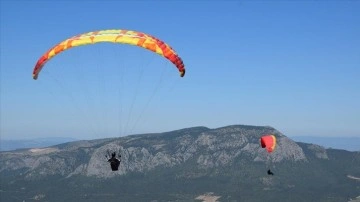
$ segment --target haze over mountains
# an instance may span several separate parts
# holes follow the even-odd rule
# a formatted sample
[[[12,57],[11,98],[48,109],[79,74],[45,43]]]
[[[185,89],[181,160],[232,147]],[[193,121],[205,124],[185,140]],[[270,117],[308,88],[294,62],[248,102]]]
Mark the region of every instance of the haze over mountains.
[[[0,144],[0,151],[9,151],[18,149],[29,148],[34,148],[45,147],[59,144],[69,142],[75,141],[78,139],[66,137],[48,137],[46,138],[37,138],[21,139],[13,140],[5,139],[1,139]]]
[[[341,149],[351,151],[360,151],[360,137],[327,137],[307,136],[295,136],[291,137],[288,137],[297,142],[299,142],[315,144],[322,146],[326,148]]]
[[[162,133],[134,135],[123,137],[84,141],[77,141],[39,149],[27,149],[5,152],[0,152],[1,201],[21,201],[30,199],[48,201],[200,201],[207,197],[215,198],[219,201],[348,201],[360,195],[360,152],[352,152],[343,150],[329,149],[313,144],[295,142],[274,128],[253,126],[234,125],[213,129],[203,127],[196,127]],[[259,139],[263,134],[273,133],[277,138],[278,143],[274,152],[270,154],[259,146]],[[108,151],[120,151],[123,158],[118,172],[112,172],[105,156]],[[268,167],[276,174],[272,177],[266,174]]]
[[[289,136],[289,138],[297,142],[316,144],[322,146],[326,148],[341,149],[351,151],[360,151],[360,137],[329,137],[307,136]],[[0,151],[9,151],[18,149],[29,148],[34,148],[45,147],[63,143],[75,141],[78,141],[79,139],[67,137],[49,137],[45,138],[21,139],[14,140],[2,139],[0,142]]]

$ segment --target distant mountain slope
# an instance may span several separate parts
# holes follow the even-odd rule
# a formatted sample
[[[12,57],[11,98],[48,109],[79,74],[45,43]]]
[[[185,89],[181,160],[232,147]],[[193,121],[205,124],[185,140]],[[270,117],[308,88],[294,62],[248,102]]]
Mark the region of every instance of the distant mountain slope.
[[[76,139],[74,138],[53,137],[52,137],[50,138],[37,138],[33,139],[15,140],[11,140],[1,139],[0,144],[0,151],[9,151],[19,149],[29,148],[46,147],[68,142],[76,141]]]
[[[163,133],[134,135],[118,138],[114,138],[86,141],[77,141],[40,149],[27,149],[8,152],[0,152],[0,187],[1,201],[21,201],[31,199],[37,199],[45,201],[195,201],[205,198],[215,198],[219,201],[287,201],[348,201],[360,195],[360,183],[357,179],[360,175],[360,152],[354,152],[332,149],[326,149],[318,145],[295,142],[272,127],[234,125],[213,129],[202,127],[189,128]],[[277,138],[278,144],[274,152],[270,155],[259,146],[259,139],[263,134],[273,133]],[[105,158],[106,151],[120,151],[123,159],[118,172],[112,172]],[[273,170],[275,176],[269,176],[265,173],[269,167]]]
[[[320,145],[326,148],[341,149],[351,151],[360,151],[360,137],[324,137],[304,136],[296,136],[292,137],[289,137],[295,141],[299,142],[310,143]]]

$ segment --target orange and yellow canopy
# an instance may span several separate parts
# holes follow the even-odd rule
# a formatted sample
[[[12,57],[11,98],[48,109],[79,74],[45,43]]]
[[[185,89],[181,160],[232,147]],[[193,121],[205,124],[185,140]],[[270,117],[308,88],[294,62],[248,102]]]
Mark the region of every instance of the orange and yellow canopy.
[[[73,47],[103,42],[107,42],[125,44],[133,45],[141,47],[154,52],[166,58],[170,61],[175,65],[179,72],[182,78],[185,74],[185,70],[184,65],[182,60],[172,48],[167,44],[159,39],[144,33],[135,31],[127,30],[101,30],[99,31],[90,32],[74,36],[63,41],[59,43],[50,49],[40,57],[35,66],[33,70],[33,79],[37,79],[39,74],[45,63],[58,54],[64,51]]]

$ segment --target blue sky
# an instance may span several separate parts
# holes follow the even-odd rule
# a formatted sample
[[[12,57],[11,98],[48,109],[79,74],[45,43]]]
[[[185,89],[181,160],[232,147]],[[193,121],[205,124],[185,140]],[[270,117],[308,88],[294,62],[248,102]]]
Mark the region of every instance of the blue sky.
[[[58,136],[84,138],[100,138],[135,133],[168,131],[193,126],[206,126],[212,128],[235,124],[271,126],[288,136],[360,136],[360,6],[360,1],[162,1],[34,1],[2,0],[1,5],[1,101],[1,139],[15,139]],[[140,31],[156,36],[171,45],[184,60],[187,72],[185,78],[180,78],[176,70],[166,59],[140,48],[126,45],[100,44],[75,48],[60,54],[47,63],[37,81],[33,80],[31,74],[35,63],[46,50],[62,40],[81,33],[102,29],[126,29]]]

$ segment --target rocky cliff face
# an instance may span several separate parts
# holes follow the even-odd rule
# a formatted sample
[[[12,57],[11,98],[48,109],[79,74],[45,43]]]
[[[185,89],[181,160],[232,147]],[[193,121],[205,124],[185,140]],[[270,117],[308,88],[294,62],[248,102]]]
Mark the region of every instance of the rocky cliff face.
[[[173,167],[185,163],[191,159],[196,161],[197,167],[204,169],[208,169],[229,164],[240,155],[246,155],[257,162],[280,162],[285,160],[290,161],[307,161],[306,157],[301,147],[275,129],[270,127],[260,127],[236,125],[214,129],[210,129],[203,127],[199,127],[179,130],[166,133],[156,134],[136,135],[113,139],[93,141],[81,141],[63,145],[45,148],[25,150],[12,152],[4,152],[0,154],[0,172],[18,170],[25,178],[42,177],[52,175],[59,175],[69,177],[75,175],[80,175],[102,177],[106,178],[115,175],[124,175],[130,172],[145,172],[156,168],[160,166],[167,167]],[[274,152],[270,154],[259,146],[259,139],[261,136],[270,133],[276,135],[278,143]],[[120,151],[122,158],[122,162],[118,172],[109,172],[109,167],[105,157],[108,151]],[[326,158],[326,151],[317,146],[313,148],[319,158]]]
[[[135,135],[117,138],[73,142],[50,147],[19,150],[10,152],[0,152],[0,201],[21,201],[29,199],[51,201],[120,201],[156,201],[191,201],[197,198],[206,198],[213,197],[227,201],[346,201],[351,198],[358,196],[360,192],[359,180],[360,172],[360,153],[341,150],[326,149],[317,145],[295,142],[271,127],[262,127],[238,125],[234,125],[225,127],[213,129],[203,127],[196,127],[163,133]],[[274,134],[277,139],[276,149],[271,154],[259,146],[259,138],[266,134]],[[105,156],[112,151],[120,151],[122,159],[119,171],[112,172]],[[275,172],[275,176],[268,176],[266,172],[268,168]],[[205,193],[214,193],[210,195]]]

